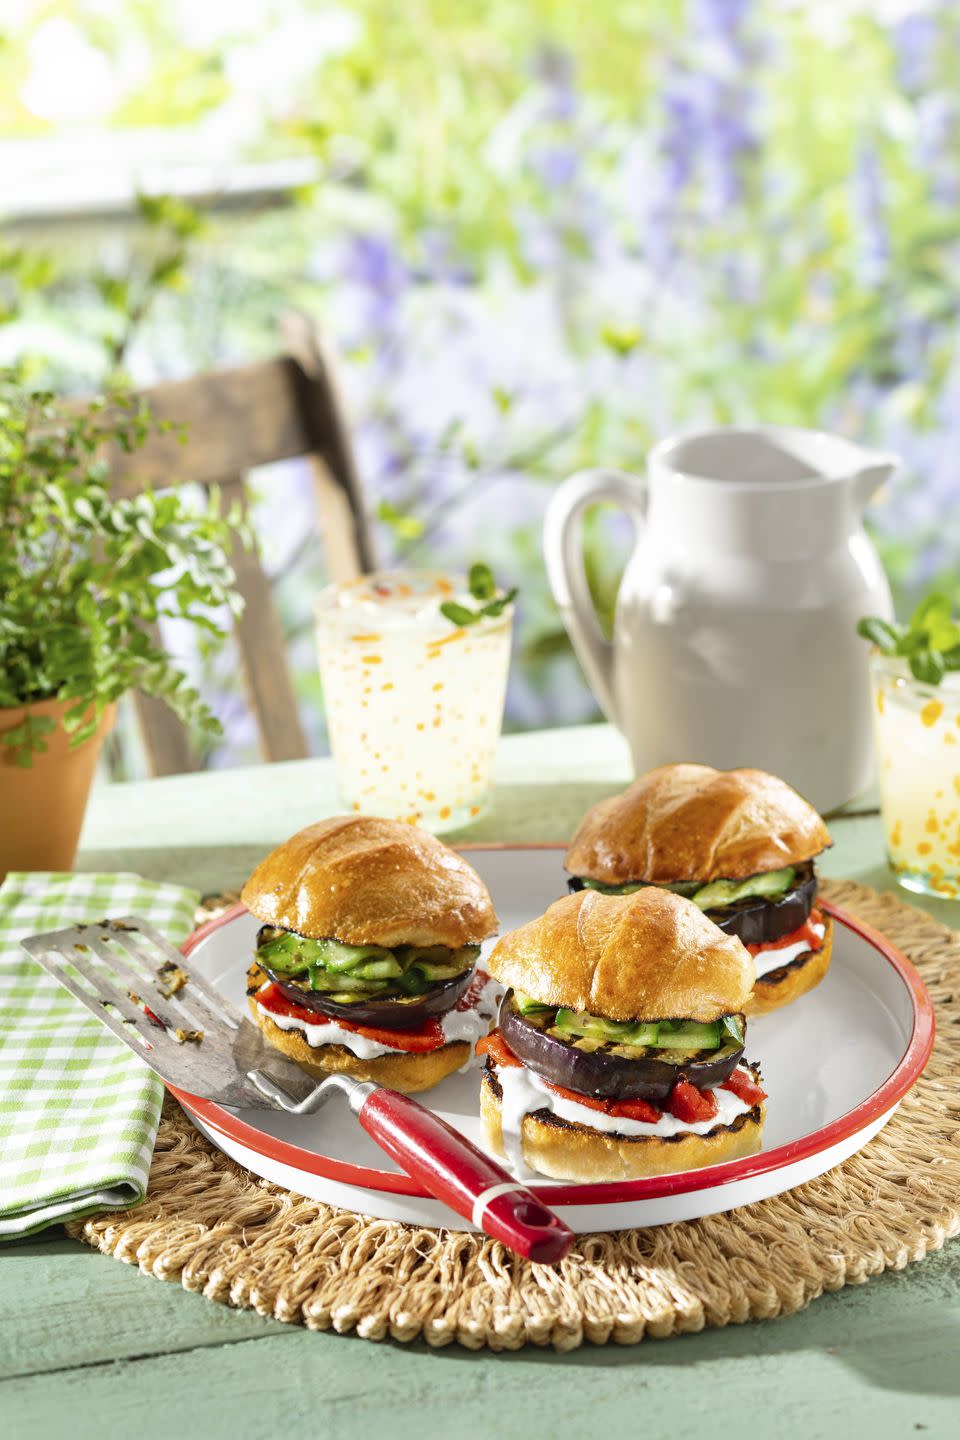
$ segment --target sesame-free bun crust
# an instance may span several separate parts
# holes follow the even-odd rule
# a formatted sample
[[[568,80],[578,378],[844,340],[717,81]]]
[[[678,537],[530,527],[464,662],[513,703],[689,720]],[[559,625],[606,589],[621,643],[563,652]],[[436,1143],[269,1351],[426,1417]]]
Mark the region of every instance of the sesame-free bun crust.
[[[705,1022],[742,1011],[753,989],[755,974],[752,957],[737,937],[725,934],[690,901],[652,886],[625,896],[610,896],[591,890],[581,890],[553,903],[543,915],[501,938],[485,966],[496,979],[544,1004],[565,1007],[620,1021],[687,1018]]]
[[[638,778],[624,793],[596,804],[582,819],[564,859],[570,873],[614,885],[639,880],[657,883],[735,879],[808,861],[832,843],[820,814],[795,791],[779,778],[755,769],[718,770],[699,764],[676,764],[655,769]]]
[[[260,921],[313,938],[335,938],[347,944],[445,946],[453,949],[480,942],[496,930],[497,920],[487,888],[472,867],[459,855],[426,831],[394,820],[359,816],[334,818],[306,827],[274,850],[256,868],[240,894],[243,903]]]
[[[405,1093],[416,1093],[430,1088],[465,1064],[471,1051],[467,1041],[451,1042],[436,1050],[426,1053],[397,1052],[364,1061],[343,1045],[331,1044],[316,1047],[310,1046],[303,1031],[282,1029],[257,1007],[255,996],[249,996],[249,1007],[253,1018],[269,1043],[298,1064],[307,1074],[319,1079],[333,1073],[343,1073],[360,1080],[370,1080]]]
[[[794,1001],[815,988],[826,975],[831,960],[834,929],[832,918],[824,915],[825,934],[821,948],[802,955],[781,970],[769,972],[766,976],[757,978],[753,993],[745,1007],[745,1013],[751,1017],[768,1013]]]
[[[526,1114],[522,1122],[521,1139],[523,1159],[531,1169],[552,1179],[587,1182],[631,1180],[700,1168],[754,1154],[760,1149],[766,1107],[761,1104],[728,1126],[720,1127],[704,1136],[689,1133],[673,1138],[615,1136],[579,1124],[539,1113]],[[481,1087],[481,1121],[486,1146],[498,1155],[505,1155],[502,1133],[501,1100],[484,1071]]]

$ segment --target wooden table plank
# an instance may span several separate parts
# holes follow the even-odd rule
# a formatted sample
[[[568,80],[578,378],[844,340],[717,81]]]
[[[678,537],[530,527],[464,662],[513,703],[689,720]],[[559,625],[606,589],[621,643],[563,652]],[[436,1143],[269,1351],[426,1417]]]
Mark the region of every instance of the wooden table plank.
[[[79,1245],[57,1227],[52,1237],[6,1246],[0,1252],[0,1380],[193,1349],[286,1331],[281,1322],[264,1320],[252,1312],[235,1311],[184,1291],[179,1284],[164,1284],[132,1267]]]
[[[104,1433],[165,1440],[175,1431],[209,1440],[268,1440],[301,1434],[306,1421],[328,1440],[387,1435],[393,1440],[490,1435],[505,1440],[611,1432],[676,1436],[733,1427],[746,1436],[776,1435],[778,1440],[834,1440],[847,1427],[874,1440],[900,1440],[921,1430],[933,1438],[957,1435],[960,1370],[953,1362],[960,1337],[960,1247],[954,1246],[920,1267],[824,1298],[799,1316],[628,1347],[588,1347],[564,1356],[531,1348],[497,1356],[450,1347],[441,1351],[289,1329],[276,1334],[262,1321],[262,1338],[97,1365],[0,1382],[0,1414],[10,1435],[102,1440]],[[110,1302],[98,1285],[86,1322],[90,1329],[102,1321]],[[99,1266],[125,1274],[131,1287],[148,1284],[117,1262],[101,1258]],[[183,1315],[195,1297],[181,1296]],[[136,1309],[127,1316],[136,1329]]]

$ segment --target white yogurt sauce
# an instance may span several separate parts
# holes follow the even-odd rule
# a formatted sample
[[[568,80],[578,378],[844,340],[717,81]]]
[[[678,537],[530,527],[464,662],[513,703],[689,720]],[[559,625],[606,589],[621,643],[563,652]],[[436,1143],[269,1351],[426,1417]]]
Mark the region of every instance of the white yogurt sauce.
[[[544,1108],[561,1119],[584,1125],[598,1131],[628,1136],[648,1136],[667,1137],[684,1133],[704,1135],[716,1127],[728,1125],[752,1108],[732,1092],[718,1087],[711,1091],[717,1101],[718,1113],[711,1119],[699,1122],[684,1122],[665,1111],[655,1124],[609,1115],[572,1101],[556,1093],[537,1075],[526,1067],[498,1066],[495,1073],[502,1090],[501,1114],[504,1150],[513,1172],[518,1179],[529,1180],[533,1175],[522,1156],[522,1122],[527,1114]]]
[[[776,949],[772,948],[758,951],[753,958],[757,977],[759,978],[797,958],[812,948],[809,940],[803,939],[791,945]],[[824,937],[826,928],[824,924],[813,923],[810,928],[821,942]]]
[[[280,1014],[258,1003],[257,1009],[282,1030],[301,1032],[311,1047],[336,1044],[345,1047],[359,1059],[368,1060],[391,1053],[407,1053],[402,1046],[392,1046],[361,1035],[340,1025],[336,1021],[319,1019],[317,1023],[306,1022],[299,1017]],[[467,1070],[480,1062],[473,1052],[476,1042],[489,1031],[491,1020],[495,1017],[504,991],[502,986],[488,977],[479,995],[463,1008],[456,1007],[439,1018],[445,1042],[468,1041],[469,1056],[460,1070]],[[464,1000],[477,994],[472,985]],[[261,989],[268,988],[269,981]]]

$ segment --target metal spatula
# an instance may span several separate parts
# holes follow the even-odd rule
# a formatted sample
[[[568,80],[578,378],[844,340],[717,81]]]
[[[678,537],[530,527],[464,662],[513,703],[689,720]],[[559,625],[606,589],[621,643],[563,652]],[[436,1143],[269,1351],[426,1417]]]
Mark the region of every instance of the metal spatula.
[[[572,1247],[575,1235],[523,1185],[439,1117],[408,1096],[371,1082],[334,1074],[317,1083],[291,1061],[267,1045],[259,1029],[201,975],[148,922],[126,916],[33,937],[22,942],[25,950],[168,1084],[201,1098],[232,1107],[278,1110],[305,1115],[318,1110],[335,1090],[345,1093],[363,1128],[385,1152],[437,1199],[522,1256],[545,1264],[559,1261]]]

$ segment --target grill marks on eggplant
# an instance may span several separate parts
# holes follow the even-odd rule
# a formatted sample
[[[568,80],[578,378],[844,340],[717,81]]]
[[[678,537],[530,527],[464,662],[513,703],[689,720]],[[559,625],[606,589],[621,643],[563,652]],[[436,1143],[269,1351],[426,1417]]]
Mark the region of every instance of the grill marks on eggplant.
[[[806,921],[813,907],[817,891],[817,878],[813,861],[808,861],[794,867],[796,875],[790,890],[776,900],[769,900],[762,897],[751,897],[727,906],[708,910],[704,912],[723,932],[738,936],[744,944],[770,944],[797,929]],[[568,887],[573,893],[584,888],[582,878],[574,876],[568,879]]]
[[[324,992],[315,992],[291,982],[289,978],[263,967],[268,976],[289,1001],[317,1013],[321,1019],[344,1020],[362,1026],[395,1030],[416,1028],[429,1018],[441,1016],[450,1010],[468,989],[473,979],[474,971],[470,969],[451,980],[440,982],[422,995],[414,998],[399,997],[353,1001],[349,1003],[334,1002]]]
[[[574,1037],[556,1030],[552,1023],[555,1012],[524,1016],[516,1008],[511,990],[500,1004],[499,1025],[506,1042],[520,1060],[547,1082],[596,1098],[619,1100],[643,1099],[658,1104],[666,1100],[681,1075],[699,1088],[715,1087],[730,1076],[743,1055],[744,1046],[731,1042],[716,1050],[679,1051],[630,1046],[593,1037]],[[747,1023],[742,1019],[744,1037]]]
[[[664,1050],[651,1046],[636,1046],[591,1036],[576,1037],[550,1023],[552,1014],[540,1015],[534,1013],[521,1017],[529,1024],[573,1049],[589,1054],[614,1056],[630,1061],[643,1059],[651,1056],[662,1057]],[[671,1060],[682,1066],[716,1055],[716,1050],[694,1049],[684,1050],[673,1047],[670,1051]]]
[[[420,992],[412,995],[402,993],[396,981],[388,983],[384,993],[363,994],[359,989],[359,983],[349,970],[339,972],[340,987],[332,994],[349,994],[352,981],[358,988],[357,998],[349,1001],[333,999],[330,991],[312,989],[308,974],[297,969],[290,972],[273,968],[267,959],[259,956],[260,947],[286,934],[307,940],[295,931],[265,924],[258,930],[256,963],[287,1000],[317,1014],[320,1020],[347,1021],[360,1026],[389,1030],[407,1030],[417,1028],[430,1019],[439,1017],[451,1010],[469,988],[475,973],[475,962],[480,946],[461,947],[475,952],[473,961],[452,977],[436,980]],[[308,972],[309,964],[304,960],[303,971]]]

